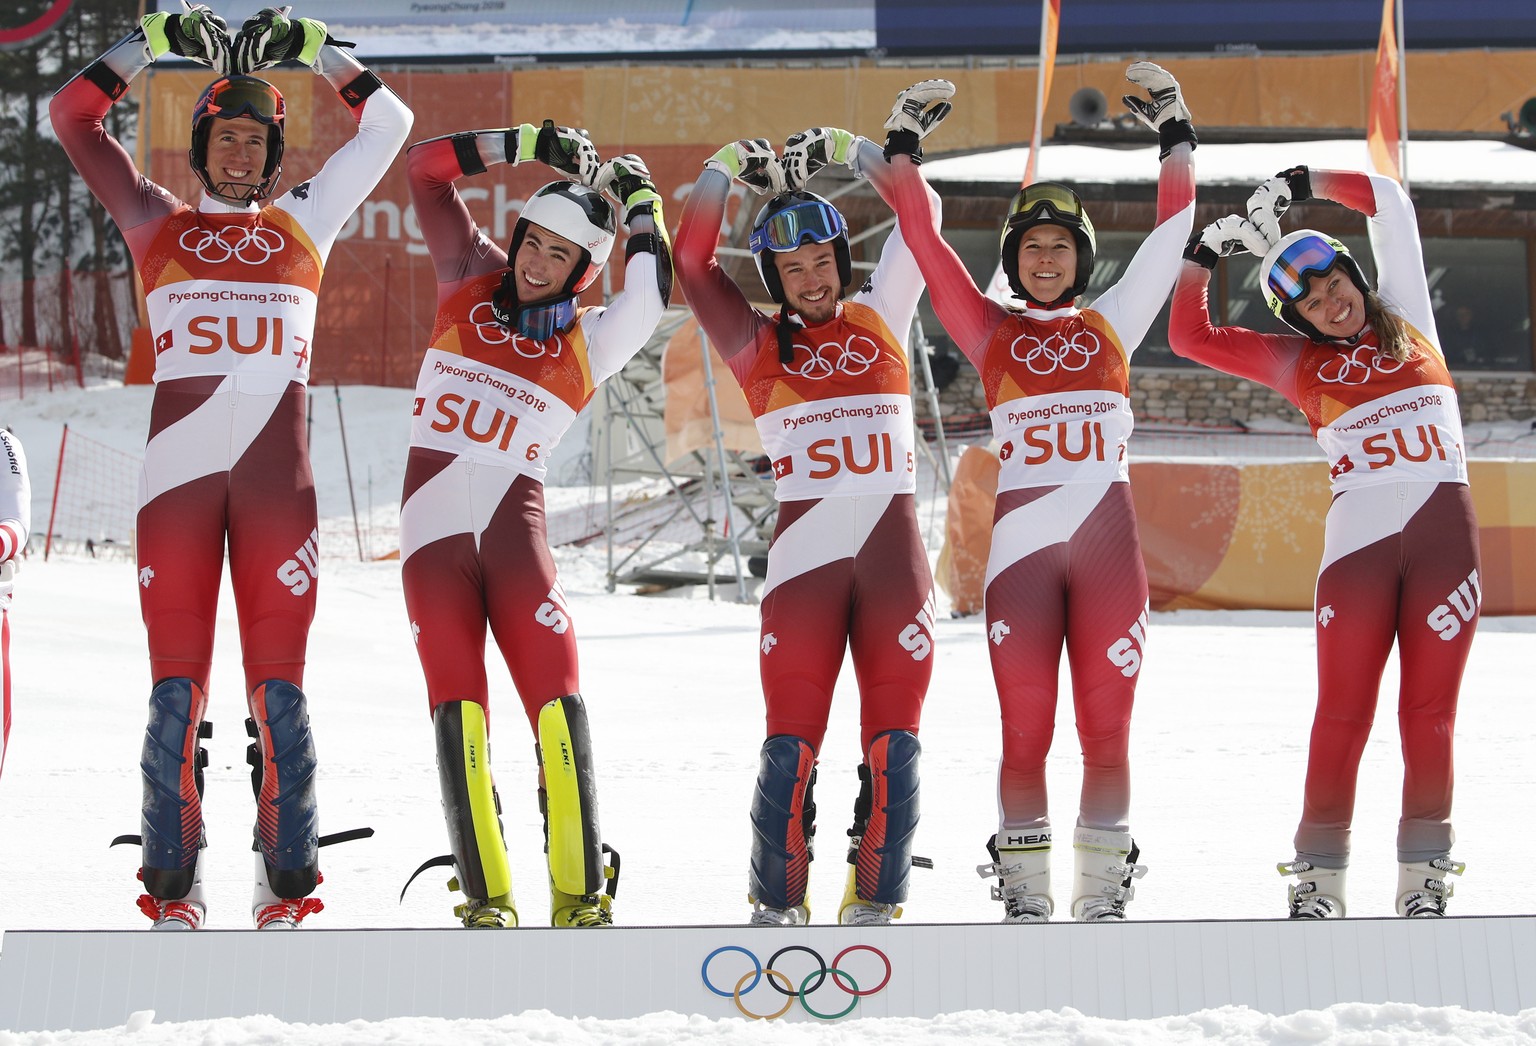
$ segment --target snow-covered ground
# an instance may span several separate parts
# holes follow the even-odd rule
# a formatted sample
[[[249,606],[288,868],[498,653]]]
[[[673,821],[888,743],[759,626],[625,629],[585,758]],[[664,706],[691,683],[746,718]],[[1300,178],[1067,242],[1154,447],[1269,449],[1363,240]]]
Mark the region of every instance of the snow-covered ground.
[[[628,926],[733,922],[746,918],[747,808],[764,726],[756,669],[756,607],[708,600],[693,588],[662,597],[607,592],[600,549],[556,551],[578,628],[598,766],[603,834],[624,856],[616,917]],[[1131,908],[1134,919],[1269,918],[1282,914],[1285,885],[1273,865],[1291,856],[1313,701],[1313,641],[1309,615],[1259,612],[1154,614],[1133,729],[1134,830],[1150,870]],[[138,830],[138,753],[150,680],[131,563],[32,555],[18,578],[13,612],[14,723],[0,791],[0,929],[146,927],[135,906],[137,849],[106,847],[112,836]],[[425,859],[446,852],[425,696],[404,613],[396,562],[326,561],[306,683],[320,753],[323,831],[371,825],[376,837],[325,851],[324,912],[310,918],[313,928],[452,925],[445,874],[426,873],[399,902],[404,879]],[[1007,1041],[1027,1034],[1043,1044],[1112,1041],[1320,1042],[1531,1041],[1536,1010],[1518,1018],[1392,1005],[1353,1005],[1279,1018],[1234,1008],[1154,1021],[1104,1021],[1073,1014],[965,1014],[929,1021],[894,1019],[811,1029],[662,1014],[626,1021],[567,1020],[537,1013],[491,1022],[400,1020],[321,1029],[253,1018],[78,1036],[0,1034],[0,1046],[53,1042],[430,1042],[847,1042],[878,1034],[884,1042]],[[1484,620],[1469,665],[1458,722],[1457,857],[1469,865],[1452,903],[1455,914],[1532,913],[1527,884],[1536,846],[1525,831],[1536,775],[1528,750],[1536,725],[1529,670],[1536,618]],[[916,852],[934,858],[933,871],[915,871],[904,922],[994,921],[1000,913],[973,870],[995,825],[993,782],[999,744],[996,707],[979,619],[943,618],[923,727],[923,812]],[[211,700],[206,810],[210,839],[205,879],[211,927],[248,926],[251,815],[236,625],[225,587]],[[1393,844],[1401,776],[1393,708],[1396,662],[1383,682],[1383,705],[1362,766],[1350,890],[1351,914],[1389,915],[1395,879]],[[42,529],[60,426],[128,451],[141,447],[148,390],[95,389],[0,403],[0,421],[19,433],[31,455]],[[494,754],[518,900],[531,922],[546,903],[532,741],[503,668],[491,657]],[[857,696],[848,670],[835,703],[818,786],[822,852],[811,873],[815,922],[825,922],[842,890],[841,844],[856,790]],[[376,505],[400,484],[410,391],[343,388],[353,476],[373,475]],[[1056,825],[1073,823],[1080,768],[1069,700],[1062,701],[1049,771]],[[350,520],[340,447],[317,399],[314,453],[324,515]],[[1070,847],[1057,848],[1058,882],[1070,874]]]

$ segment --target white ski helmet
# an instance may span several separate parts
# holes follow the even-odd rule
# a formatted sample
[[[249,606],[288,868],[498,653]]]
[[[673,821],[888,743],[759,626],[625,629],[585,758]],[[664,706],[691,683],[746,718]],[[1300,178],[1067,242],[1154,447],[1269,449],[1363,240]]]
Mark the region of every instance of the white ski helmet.
[[[569,181],[558,181],[546,185],[536,191],[523,207],[515,226],[508,251],[508,264],[512,266],[530,223],[537,225],[575,244],[583,253],[561,293],[576,294],[590,286],[600,272],[611,254],[617,230],[614,209],[605,196],[593,189]]]
[[[1326,274],[1341,265],[1363,296],[1372,290],[1358,263],[1343,243],[1316,230],[1301,229],[1284,236],[1267,252],[1258,270],[1259,285],[1270,310],[1286,324],[1316,343],[1328,340],[1314,325],[1301,317],[1295,305],[1308,295],[1310,277]]]

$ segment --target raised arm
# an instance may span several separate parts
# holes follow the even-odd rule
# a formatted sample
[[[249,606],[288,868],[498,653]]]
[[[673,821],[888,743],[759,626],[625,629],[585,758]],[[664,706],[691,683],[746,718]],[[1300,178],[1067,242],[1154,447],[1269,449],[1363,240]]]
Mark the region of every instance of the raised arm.
[[[182,14],[147,15],[133,31],[64,85],[53,97],[48,108],[55,134],[90,191],[100,201],[123,233],[172,211],[179,203],[172,195],[140,174],[128,153],[104,127],[104,117],[137,76],[155,60],[166,55],[187,58],[223,74],[229,67],[230,55],[226,23],[201,4]]]
[[[661,197],[643,160],[631,153],[606,161],[594,179],[594,187],[611,192],[620,202],[627,232],[624,288],[605,309],[598,312],[588,328],[588,351],[595,385],[618,371],[648,342],[670,300],[673,271]]]
[[[1147,98],[1129,94],[1122,99],[1134,115],[1158,134],[1160,144],[1157,225],[1138,249],[1120,280],[1092,304],[1116,331],[1128,356],[1139,346],[1166,299],[1179,273],[1179,258],[1193,227],[1195,192],[1193,153],[1197,141],[1190,113],[1174,76],[1151,62],[1135,62],[1127,68],[1127,79],[1146,90]]]
[[[1245,248],[1236,229],[1217,231],[1217,223],[1208,227],[1204,238],[1192,238],[1174,290],[1169,321],[1169,344],[1174,353],[1218,370],[1264,384],[1299,406],[1296,388],[1296,371],[1306,339],[1299,336],[1263,334],[1241,327],[1215,327],[1211,321],[1208,302],[1208,288],[1211,270],[1219,256]]]
[[[304,65],[326,80],[347,107],[357,124],[355,136],[328,158],[322,170],[281,197],[278,205],[298,217],[321,251],[327,251],[344,223],[375,187],[403,145],[414,119],[410,110],[381,80],[328,35],[326,24],[312,19],[287,17],[282,11],[268,7],[244,23],[233,45],[234,67],[253,73],[290,61]]]
[[[31,502],[30,483],[25,457],[19,440],[8,431],[0,429],[0,563],[6,563],[12,559],[25,547],[30,530]]]
[[[707,162],[686,201],[678,233],[676,260],[677,276],[686,297],[718,354],[728,362],[756,342],[758,332],[768,321],[719,265],[716,251],[724,222],[725,207],[733,178],[741,179],[756,192],[781,191],[784,185],[782,169],[766,140],[741,140],[724,147]]]

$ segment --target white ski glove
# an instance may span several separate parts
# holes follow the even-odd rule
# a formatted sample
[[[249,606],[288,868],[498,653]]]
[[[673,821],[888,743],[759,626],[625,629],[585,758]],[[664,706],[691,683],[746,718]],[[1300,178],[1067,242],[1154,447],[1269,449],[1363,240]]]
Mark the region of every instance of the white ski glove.
[[[1187,260],[1193,261],[1208,269],[1214,269],[1219,258],[1246,252],[1262,257],[1273,244],[1249,219],[1234,214],[1220,218],[1189,238],[1183,257]]]
[[[186,11],[181,14],[158,13],[145,16],[140,22],[150,59],[155,60],[168,53],[180,56],[209,67],[222,76],[232,71],[231,47],[226,21],[204,4],[192,5],[183,0]]]
[[[950,99],[954,96],[956,88],[952,82],[944,79],[930,79],[913,84],[899,93],[884,127],[888,131],[884,152],[887,160],[898,153],[910,156],[914,163],[920,163],[922,154],[920,143],[952,110]]]
[[[854,167],[857,137],[845,130],[832,127],[813,127],[793,135],[786,141],[782,157],[782,163],[787,188],[792,190],[801,188],[818,171],[830,163]]]
[[[1194,146],[1198,141],[1193,130],[1191,114],[1185,103],[1177,80],[1163,68],[1151,62],[1137,61],[1127,68],[1126,79],[1148,91],[1150,98],[1145,99],[1132,95],[1122,95],[1122,101],[1136,118],[1159,135],[1160,159],[1166,159],[1174,145],[1186,142]]]
[[[1250,221],[1257,226],[1271,242],[1277,242],[1281,237],[1279,221],[1292,203],[1311,199],[1309,169],[1304,166],[1297,166],[1282,172],[1260,184],[1249,197],[1246,208]]]
[[[760,138],[750,140],[742,139],[724,146],[704,164],[706,168],[717,170],[742,183],[759,195],[767,194],[776,195],[786,190],[786,180],[783,166],[768,140]]]

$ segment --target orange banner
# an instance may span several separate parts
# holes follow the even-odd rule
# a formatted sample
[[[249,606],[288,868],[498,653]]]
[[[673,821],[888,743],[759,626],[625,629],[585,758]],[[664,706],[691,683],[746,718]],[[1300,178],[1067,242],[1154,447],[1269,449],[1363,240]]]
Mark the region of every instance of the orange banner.
[[[1367,135],[1371,169],[1401,182],[1402,175],[1399,163],[1401,132],[1399,125],[1399,55],[1395,29],[1395,0],[1383,0],[1383,15],[1376,59],[1375,73],[1368,113]]]

